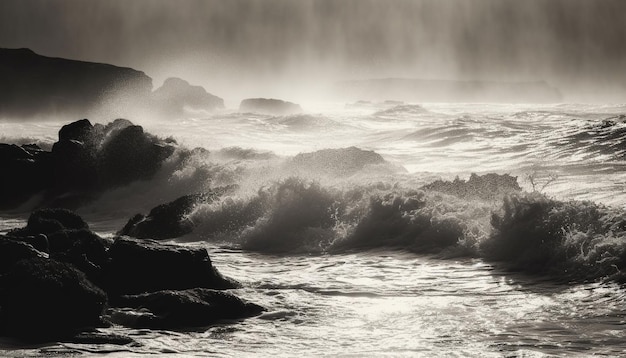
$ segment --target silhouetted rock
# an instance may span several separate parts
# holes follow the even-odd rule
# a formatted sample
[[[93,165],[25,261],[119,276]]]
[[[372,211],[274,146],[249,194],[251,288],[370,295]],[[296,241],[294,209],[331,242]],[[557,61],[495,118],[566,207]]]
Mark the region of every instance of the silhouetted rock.
[[[193,231],[194,224],[186,216],[199,201],[206,199],[206,195],[196,194],[191,194],[179,198],[169,203],[163,204],[153,208],[147,216],[138,214],[131,218],[121,231],[117,234],[141,238],[162,239],[166,239],[178,237],[189,233]]]
[[[0,186],[0,210],[15,207],[25,202],[32,196],[44,190],[49,184],[49,178],[51,165],[51,161],[48,152],[44,152],[36,147],[25,145],[21,146],[5,144],[0,144],[0,168],[2,168],[0,175],[0,181],[3,183]]]
[[[98,171],[101,182],[104,187],[113,187],[129,183],[133,181],[143,179],[148,179],[154,175],[160,167],[162,161],[171,155],[174,151],[173,147],[158,138],[144,132],[142,126],[131,125],[122,129],[114,136],[104,142],[103,146],[98,158]]]
[[[179,78],[167,78],[162,86],[153,92],[152,99],[162,115],[177,116],[181,116],[186,114],[203,113],[211,112],[217,109],[225,107],[222,99],[209,93],[201,86],[192,86],[186,81]]]
[[[106,344],[111,345],[125,345],[135,343],[133,339],[128,336],[110,333],[106,333],[97,331],[85,331],[71,337],[61,339],[61,341],[65,343],[86,344],[95,344],[102,345]]]
[[[134,295],[128,295],[122,296],[115,300],[115,306],[127,308],[141,309],[141,312],[116,309],[113,309],[110,318],[111,322],[135,328],[155,328],[170,329],[186,327],[196,327],[207,326],[226,319],[238,319],[250,317],[257,315],[264,311],[264,308],[253,303],[247,302],[230,293],[203,288],[196,288],[179,291],[166,290],[157,292]]]
[[[93,126],[88,119],[82,119],[63,126],[59,131],[58,136],[59,141],[74,140],[83,142],[89,140],[92,134]]]
[[[109,108],[120,108],[122,104],[142,102],[151,95],[152,79],[142,72],[112,65],[41,56],[28,49],[0,49],[0,117],[23,119],[40,116],[51,118],[62,115],[75,117],[88,115],[90,111],[105,106]]]
[[[244,99],[241,103],[239,109],[240,112],[251,112],[275,115],[283,115],[294,114],[302,112],[302,108],[297,104],[277,99],[255,98],[250,99]]]
[[[86,274],[91,281],[97,284],[102,282],[102,270],[108,261],[106,250],[108,245],[106,240],[89,230],[87,223],[78,215],[66,209],[40,209],[31,214],[26,227],[10,231],[9,236],[13,239],[41,247],[46,247],[45,252],[49,253],[51,258],[64,262],[72,264]]]
[[[87,328],[96,326],[100,324],[100,317],[106,302],[106,294],[86,279],[84,274],[68,264],[58,262],[50,259],[35,258],[27,260],[23,260],[14,265],[3,281],[4,294],[0,298],[1,302],[0,321],[3,334],[31,341],[49,341],[73,335]]]
[[[29,259],[41,257],[46,257],[47,255],[36,249],[30,244],[17,238],[12,238],[9,236],[0,236],[0,275],[4,274],[10,271],[13,266],[18,262],[25,259]]]
[[[25,202],[36,194],[42,194],[38,204],[44,206],[76,208],[96,198],[102,191],[136,181],[149,179],[160,169],[162,162],[175,151],[175,141],[170,139],[164,140],[143,131],[143,127],[133,125],[129,120],[119,119],[106,125],[92,125],[86,118],[63,126],[59,132],[59,140],[53,146],[51,152],[46,152],[35,146],[21,146],[0,144],[0,165],[3,169],[2,179],[4,185],[0,185],[0,209],[13,208]]]
[[[57,209],[40,209],[33,212],[29,217],[26,228],[29,234],[33,235],[38,234],[49,234],[63,230],[72,230],[89,229],[88,225],[80,216],[69,210],[56,208]]]
[[[236,287],[236,283],[223,277],[212,264],[206,249],[202,248],[193,248],[162,244],[153,240],[144,240],[119,237],[109,249],[108,253],[110,260],[106,274],[107,283],[106,284],[107,292],[113,296],[127,294],[133,294],[163,290],[179,290],[199,287],[220,289]]]

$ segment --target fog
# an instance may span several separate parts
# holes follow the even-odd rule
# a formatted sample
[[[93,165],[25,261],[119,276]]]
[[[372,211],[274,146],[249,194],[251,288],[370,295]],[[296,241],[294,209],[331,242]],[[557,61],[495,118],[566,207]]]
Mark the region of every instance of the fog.
[[[626,97],[626,0],[450,0],[382,1],[360,0],[345,1],[279,0],[247,1],[164,0],[104,1],[63,0],[57,1],[4,1],[0,2],[0,47],[14,48],[27,47],[42,55],[108,63],[140,69],[153,78],[156,88],[166,77],[177,76],[203,86],[211,93],[233,100],[251,96],[272,96],[295,100],[322,96],[330,83],[340,80],[379,78],[410,78],[455,80],[534,81],[543,80],[560,89],[566,101],[594,101],[623,102]]]

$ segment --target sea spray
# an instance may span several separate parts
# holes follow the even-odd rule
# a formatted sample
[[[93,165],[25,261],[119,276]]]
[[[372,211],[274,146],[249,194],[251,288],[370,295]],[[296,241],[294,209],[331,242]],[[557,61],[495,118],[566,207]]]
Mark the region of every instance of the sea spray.
[[[588,201],[559,201],[538,193],[525,193],[521,195],[510,196],[505,199],[501,210],[493,215],[491,221],[494,229],[488,239],[481,244],[481,251],[487,259],[500,261],[516,269],[529,272],[556,275],[577,280],[586,279],[612,278],[624,282],[624,271],[626,271],[626,214],[623,210],[608,207]]]

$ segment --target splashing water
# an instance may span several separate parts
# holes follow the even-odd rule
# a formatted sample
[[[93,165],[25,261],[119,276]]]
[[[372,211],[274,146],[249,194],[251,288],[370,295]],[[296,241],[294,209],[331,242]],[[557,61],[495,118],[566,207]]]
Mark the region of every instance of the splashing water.
[[[196,230],[177,241],[180,245],[207,246],[218,269],[245,284],[236,294],[269,308],[265,315],[241,322],[225,323],[198,331],[148,331],[112,327],[110,331],[131,335],[140,345],[119,347],[59,344],[38,348],[16,346],[8,355],[63,354],[105,352],[121,356],[166,353],[185,355],[231,356],[235,355],[470,356],[618,355],[626,349],[622,333],[626,314],[622,271],[626,271],[626,180],[626,125],[625,106],[558,105],[535,106],[438,104],[382,105],[359,107],[324,105],[307,114],[281,117],[225,112],[203,118],[163,122],[132,120],[156,135],[176,137],[181,146],[153,179],[111,190],[78,212],[104,235],[115,233],[134,214],[184,195],[219,187],[228,188],[218,199],[197,205],[189,216]],[[2,124],[3,141],[53,143],[59,123]],[[2,231],[20,225],[27,213],[3,213]]]

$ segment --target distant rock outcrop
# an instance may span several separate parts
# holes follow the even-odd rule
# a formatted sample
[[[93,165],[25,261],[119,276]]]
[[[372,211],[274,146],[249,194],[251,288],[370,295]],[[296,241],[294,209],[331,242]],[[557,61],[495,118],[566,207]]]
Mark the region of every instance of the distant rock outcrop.
[[[241,102],[239,109],[240,112],[251,112],[274,115],[285,115],[301,113],[302,109],[300,105],[290,102],[277,99],[255,98],[245,99]]]
[[[206,113],[225,107],[223,99],[208,93],[203,87],[190,85],[188,82],[179,78],[167,78],[162,86],[153,92],[152,99],[163,115],[168,115],[179,116],[187,114]]]
[[[54,117],[59,115],[81,117],[88,115],[95,108],[99,108],[104,103],[114,106],[124,103],[143,101],[151,95],[152,79],[140,71],[106,64],[79,61],[41,56],[28,49],[0,49],[0,118],[20,119],[39,116]]]
[[[168,78],[162,87],[152,92],[152,79],[141,71],[107,64],[80,61],[42,56],[28,49],[0,49],[0,119],[26,120],[31,118],[90,117],[97,115],[109,118],[129,116],[139,114],[164,116],[176,118],[213,111],[224,106],[222,99],[206,92],[205,88],[190,85],[187,81],[176,78]]]

